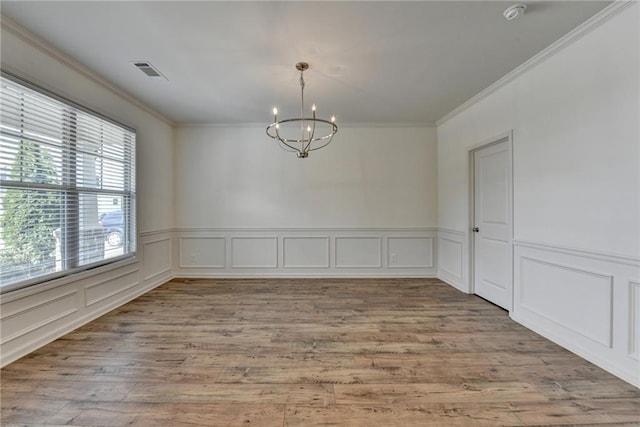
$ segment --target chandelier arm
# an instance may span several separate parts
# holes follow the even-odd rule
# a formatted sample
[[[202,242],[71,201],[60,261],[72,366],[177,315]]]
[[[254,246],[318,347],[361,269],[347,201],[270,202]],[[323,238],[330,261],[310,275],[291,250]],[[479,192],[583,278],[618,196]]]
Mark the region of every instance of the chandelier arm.
[[[288,144],[286,141],[287,140],[279,139],[278,138],[279,143],[284,145],[288,147],[293,151],[300,152],[300,151],[298,148]]]
[[[314,138],[317,120],[315,118],[315,113],[314,111],[313,125],[312,130],[309,136],[309,140],[304,149],[304,151],[308,151],[309,148],[312,143],[313,141],[314,143]]]
[[[323,148],[331,143],[334,135],[336,134],[334,132],[330,137],[327,142],[317,147],[312,148],[306,151],[308,151],[308,152],[317,150]]]
[[[285,151],[290,152],[298,152],[300,151],[286,144],[281,141],[279,141],[279,147]]]
[[[276,136],[271,134],[270,131],[270,129],[276,124],[275,122],[266,127],[266,133],[269,137],[273,139],[277,139]]]
[[[332,139],[337,132],[337,127],[334,123],[330,122],[327,122],[331,124],[332,130],[330,134],[320,137],[316,138],[312,141],[311,142],[323,141],[327,139]],[[327,143],[318,148],[321,148],[327,145],[328,145],[328,141]],[[314,150],[317,149],[317,148],[312,149]],[[324,120],[320,120],[318,121],[322,121]]]
[[[275,122],[267,126],[267,135],[271,138],[276,139],[278,140],[278,144],[283,150],[288,151],[295,152],[299,153],[301,151],[299,149],[288,144],[287,142],[292,142],[285,138],[281,137],[277,127],[276,125],[280,122]],[[269,128],[270,129],[275,127],[276,133],[277,134],[273,135],[272,136],[269,132]],[[281,145],[285,145],[291,149],[289,150],[288,150]],[[293,141],[296,142],[298,141]]]
[[[296,147],[291,146],[288,144],[282,141],[280,141],[282,144],[290,148],[292,152],[293,151],[296,152],[300,152],[300,150]]]
[[[276,135],[278,135],[278,141],[282,144],[286,145],[288,147],[292,149],[290,150],[297,151],[299,154],[300,150],[298,148],[291,145],[289,145],[289,140],[280,136],[280,132],[278,132],[278,128],[276,128]]]
[[[275,129],[276,136],[277,140],[281,143],[285,143],[286,144],[281,136],[280,137],[279,130],[279,124],[276,124]]]

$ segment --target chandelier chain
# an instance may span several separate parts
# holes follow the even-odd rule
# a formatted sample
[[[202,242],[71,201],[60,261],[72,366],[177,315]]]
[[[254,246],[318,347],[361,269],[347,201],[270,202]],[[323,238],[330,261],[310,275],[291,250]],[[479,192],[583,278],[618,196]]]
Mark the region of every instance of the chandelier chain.
[[[300,80],[301,94],[301,106],[300,117],[302,118],[301,125],[301,129],[302,139],[304,139],[305,122],[304,115],[304,94],[305,82],[303,76],[303,70],[301,70],[300,73],[300,77],[299,82]],[[303,152],[304,150],[304,142],[302,142]]]

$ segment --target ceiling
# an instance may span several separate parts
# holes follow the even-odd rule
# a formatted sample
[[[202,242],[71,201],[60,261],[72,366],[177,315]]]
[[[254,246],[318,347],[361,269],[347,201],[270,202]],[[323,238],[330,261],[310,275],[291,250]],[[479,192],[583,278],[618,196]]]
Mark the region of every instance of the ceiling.
[[[305,100],[317,103],[320,118],[336,114],[339,123],[382,123],[427,124],[433,123],[601,10],[610,1],[554,1],[528,2],[526,14],[513,21],[505,21],[501,12],[513,3],[503,1],[323,2],[230,2],[135,1],[109,2],[10,1],[2,0],[2,14],[39,36],[176,123],[265,123],[270,120],[272,107],[278,105],[282,118],[300,115],[300,93],[295,62],[308,61],[311,67],[305,74]],[[160,70],[168,79],[148,77],[132,65],[133,61],[148,61]]]

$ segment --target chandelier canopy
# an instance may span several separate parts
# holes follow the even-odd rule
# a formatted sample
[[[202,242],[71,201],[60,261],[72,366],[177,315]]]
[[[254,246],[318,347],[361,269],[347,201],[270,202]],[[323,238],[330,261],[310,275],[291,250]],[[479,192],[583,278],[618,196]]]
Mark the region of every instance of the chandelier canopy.
[[[304,92],[305,82],[302,74],[309,68],[309,64],[305,62],[300,62],[296,64],[296,69],[301,72],[299,81],[301,89],[301,108],[300,117],[278,120],[278,108],[273,108],[274,121],[265,129],[268,136],[278,141],[280,146],[287,151],[296,152],[298,158],[307,158],[310,151],[317,150],[326,146],[331,142],[338,129],[334,115],[330,120],[321,119],[316,117],[316,107],[314,103],[311,108],[312,117],[304,117]]]

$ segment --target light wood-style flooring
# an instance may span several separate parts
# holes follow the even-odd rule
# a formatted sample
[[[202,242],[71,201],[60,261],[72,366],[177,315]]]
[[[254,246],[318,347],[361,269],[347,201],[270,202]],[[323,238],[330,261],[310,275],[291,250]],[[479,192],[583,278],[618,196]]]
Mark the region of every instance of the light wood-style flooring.
[[[191,280],[176,279],[92,322],[1,370],[1,425],[164,426],[301,426],[311,425],[372,426],[541,425],[592,424],[640,425],[640,391],[510,320],[506,312],[477,297],[461,293],[435,279]]]

